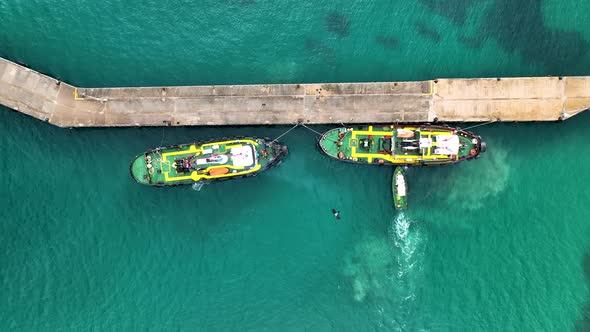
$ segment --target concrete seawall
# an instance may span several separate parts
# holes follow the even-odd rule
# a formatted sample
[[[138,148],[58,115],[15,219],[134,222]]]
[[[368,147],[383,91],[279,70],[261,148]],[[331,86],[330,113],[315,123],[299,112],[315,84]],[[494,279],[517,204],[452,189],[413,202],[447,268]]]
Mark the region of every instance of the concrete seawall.
[[[499,120],[506,121],[552,121],[568,118],[590,107],[590,77],[559,77],[456,79],[443,79],[415,82],[297,84],[233,85],[215,86],[149,87],[127,88],[77,88],[7,60],[0,58],[0,104],[61,127],[160,126],[241,125],[294,124],[300,121],[310,124],[347,123],[439,122],[478,122]]]

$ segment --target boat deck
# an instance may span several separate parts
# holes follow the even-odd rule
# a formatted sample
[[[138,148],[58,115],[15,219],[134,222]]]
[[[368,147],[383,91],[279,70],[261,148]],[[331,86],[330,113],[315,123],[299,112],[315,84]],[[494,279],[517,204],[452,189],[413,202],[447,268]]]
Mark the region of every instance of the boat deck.
[[[369,127],[345,128],[340,128],[327,133],[322,145],[327,152],[334,157],[340,155],[344,158],[349,158],[355,161],[359,161],[400,164],[417,163],[421,161],[429,161],[433,163],[440,161],[450,161],[469,156],[470,152],[474,145],[472,138],[460,132],[456,133],[451,129],[420,130],[420,127],[412,126],[406,126],[402,128],[396,128],[392,126],[382,126],[378,127],[368,126]],[[459,147],[457,154],[448,152],[443,149],[445,139],[454,139],[457,135]],[[395,137],[399,129],[413,132],[412,136],[402,139]]]
[[[407,190],[407,183],[404,172],[401,166],[397,166],[394,171],[392,178],[392,188],[394,207],[397,210],[407,209],[408,205]]]
[[[181,145],[160,150],[156,149],[137,157],[131,166],[132,172],[138,179],[150,184],[177,184],[246,175],[260,170],[267,160],[267,151],[263,151],[263,158],[258,158],[259,143],[253,140],[245,139],[208,143],[201,145],[191,144]]]

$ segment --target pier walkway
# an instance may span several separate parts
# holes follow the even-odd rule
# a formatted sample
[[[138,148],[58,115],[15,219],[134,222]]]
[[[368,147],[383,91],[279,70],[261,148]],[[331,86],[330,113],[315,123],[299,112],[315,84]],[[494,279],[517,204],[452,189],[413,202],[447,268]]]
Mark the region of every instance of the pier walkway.
[[[39,119],[61,127],[160,126],[243,125],[294,124],[300,121],[307,124],[354,123],[434,122],[534,121],[553,121],[568,118],[590,108],[590,76],[580,77],[487,78],[475,79],[443,79],[415,82],[235,85],[211,86],[105,88],[77,88],[10,61],[0,58],[0,104]]]

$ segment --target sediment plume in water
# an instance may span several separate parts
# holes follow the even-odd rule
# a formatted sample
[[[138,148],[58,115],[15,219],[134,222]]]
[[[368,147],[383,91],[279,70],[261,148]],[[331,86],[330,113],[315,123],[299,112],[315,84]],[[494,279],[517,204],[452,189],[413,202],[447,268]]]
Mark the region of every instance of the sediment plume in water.
[[[345,258],[344,274],[350,278],[353,298],[357,301],[363,301],[369,298],[393,300],[402,303],[414,299],[416,290],[423,268],[423,250],[425,237],[418,224],[412,222],[405,214],[401,213],[395,217],[389,226],[387,236],[368,236],[354,247],[353,251]]]
[[[476,210],[484,207],[487,200],[497,196],[506,189],[511,172],[511,165],[507,151],[498,145],[493,150],[489,150],[476,160],[463,162],[445,167],[412,170],[408,177],[410,189],[409,203],[411,207],[419,208],[424,205],[429,205],[443,208],[447,211],[452,209],[467,210]]]
[[[447,197],[447,204],[455,205],[460,203],[462,207],[473,210],[478,209],[483,207],[486,199],[497,195],[504,191],[507,185],[510,173],[510,164],[508,161],[508,153],[502,149],[495,149],[486,153],[484,156],[472,162],[478,164],[471,167],[463,167],[460,174],[452,177],[450,187],[460,189],[450,191]]]

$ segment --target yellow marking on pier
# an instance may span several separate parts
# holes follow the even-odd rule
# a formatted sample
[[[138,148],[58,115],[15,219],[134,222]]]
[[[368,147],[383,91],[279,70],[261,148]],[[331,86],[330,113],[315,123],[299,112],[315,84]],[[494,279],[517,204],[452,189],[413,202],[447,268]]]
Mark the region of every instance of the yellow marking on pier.
[[[78,94],[78,88],[74,88],[74,100],[84,100],[84,98],[80,98]]]
[[[433,79],[428,81],[429,85],[429,89],[428,93],[423,93],[420,95],[425,96],[432,96],[436,94],[437,94],[437,86]]]

